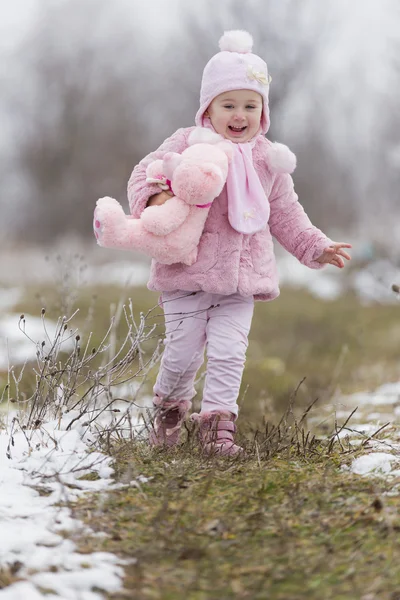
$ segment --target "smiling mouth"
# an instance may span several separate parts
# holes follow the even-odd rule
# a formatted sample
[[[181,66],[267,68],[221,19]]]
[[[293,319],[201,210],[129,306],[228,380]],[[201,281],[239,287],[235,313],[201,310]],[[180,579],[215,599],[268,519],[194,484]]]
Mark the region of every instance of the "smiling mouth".
[[[228,127],[232,132],[236,133],[240,133],[244,132],[247,128],[247,126],[241,127],[228,126]]]

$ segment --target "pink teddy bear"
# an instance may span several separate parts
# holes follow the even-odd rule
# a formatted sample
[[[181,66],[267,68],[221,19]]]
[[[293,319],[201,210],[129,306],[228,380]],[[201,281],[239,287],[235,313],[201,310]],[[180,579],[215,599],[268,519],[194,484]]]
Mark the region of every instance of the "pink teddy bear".
[[[146,171],[147,181],[159,183],[161,189],[171,188],[174,195],[165,204],[146,207],[138,219],[126,215],[117,200],[106,196],[98,200],[94,215],[94,231],[98,244],[103,247],[133,250],[140,250],[163,264],[183,263],[191,266],[197,259],[197,248],[212,201],[222,192],[228,173],[229,163],[233,155],[232,144],[216,133],[203,128],[196,128],[189,136],[189,147],[180,154],[172,152],[166,154],[162,160],[157,160],[150,164]]]

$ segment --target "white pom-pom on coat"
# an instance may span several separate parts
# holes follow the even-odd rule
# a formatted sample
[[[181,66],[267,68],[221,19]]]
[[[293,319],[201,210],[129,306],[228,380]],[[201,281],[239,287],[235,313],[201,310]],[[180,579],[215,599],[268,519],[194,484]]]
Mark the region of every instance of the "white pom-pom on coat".
[[[233,30],[229,31],[226,31],[219,41],[219,47],[221,51],[227,51],[241,53],[245,54],[252,52],[253,43],[253,39],[250,33],[246,31],[242,30]]]
[[[285,145],[277,142],[273,143],[271,142],[266,151],[267,164],[271,172],[276,173],[293,173],[296,167],[296,155]]]

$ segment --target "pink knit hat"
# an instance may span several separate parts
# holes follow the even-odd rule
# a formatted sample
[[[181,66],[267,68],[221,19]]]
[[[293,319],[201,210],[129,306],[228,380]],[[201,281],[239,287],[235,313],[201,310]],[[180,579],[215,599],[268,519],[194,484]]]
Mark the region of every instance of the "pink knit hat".
[[[258,56],[252,53],[253,39],[247,31],[226,31],[219,41],[220,52],[213,56],[204,68],[200,96],[200,108],[196,115],[195,121],[197,126],[203,126],[203,115],[214,98],[222,93],[233,90],[246,89],[258,92],[263,98],[263,112],[261,120],[261,127],[264,134],[268,131],[270,122],[269,117],[268,95],[271,78],[268,73],[267,64]]]

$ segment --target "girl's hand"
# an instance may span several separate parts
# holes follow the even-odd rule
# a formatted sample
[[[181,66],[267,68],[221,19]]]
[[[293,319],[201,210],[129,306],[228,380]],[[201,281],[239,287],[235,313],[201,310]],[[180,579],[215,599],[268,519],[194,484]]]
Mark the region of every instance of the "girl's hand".
[[[164,204],[167,200],[173,196],[172,192],[165,190],[166,191],[161,191],[161,192],[150,197],[148,201],[146,207],[151,206],[160,205]]]
[[[346,265],[342,257],[348,260],[352,260],[350,256],[343,248],[352,248],[351,244],[345,243],[335,243],[324,249],[324,250],[320,257],[316,258],[316,262],[323,264],[331,264],[339,268],[342,268]]]

